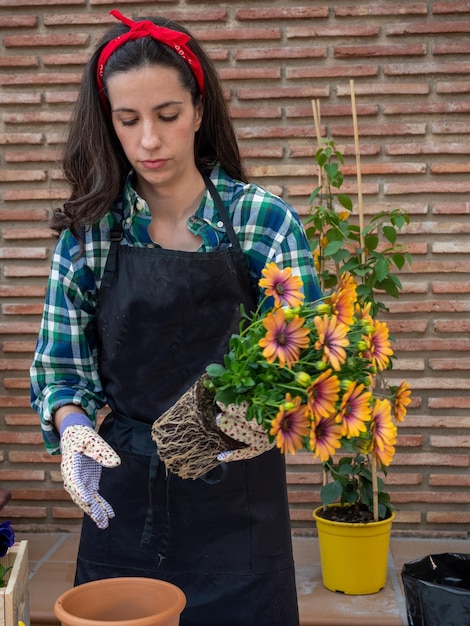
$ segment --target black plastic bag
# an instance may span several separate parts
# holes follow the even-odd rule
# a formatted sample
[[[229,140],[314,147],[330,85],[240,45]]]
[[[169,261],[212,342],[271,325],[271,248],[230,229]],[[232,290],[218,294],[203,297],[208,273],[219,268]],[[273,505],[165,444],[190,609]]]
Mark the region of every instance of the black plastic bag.
[[[408,626],[470,626],[470,554],[444,553],[429,555],[420,559],[404,564],[401,574],[404,587],[407,606]]]

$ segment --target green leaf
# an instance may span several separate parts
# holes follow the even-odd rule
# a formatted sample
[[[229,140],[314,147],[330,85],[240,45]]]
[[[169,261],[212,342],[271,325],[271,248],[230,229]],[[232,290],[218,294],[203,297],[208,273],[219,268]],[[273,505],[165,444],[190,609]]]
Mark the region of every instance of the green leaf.
[[[226,370],[222,365],[218,364],[211,364],[206,367],[206,371],[211,378],[215,378],[221,376],[225,373]]]
[[[390,243],[395,244],[397,238],[397,234],[396,229],[390,226],[384,226],[383,229],[383,233],[384,235]]]
[[[374,251],[377,247],[379,242],[379,238],[375,234],[371,234],[367,236],[366,235],[364,243],[365,243],[366,248],[370,251],[368,252]]]
[[[342,194],[338,193],[336,197],[337,197],[338,202],[345,208],[350,211],[353,209],[353,204],[351,199],[349,195],[345,194]]]
[[[321,190],[321,186],[317,186],[310,195],[309,200],[310,205],[312,205],[315,199],[320,192]]]
[[[398,269],[402,269],[404,266],[405,262],[405,258],[404,254],[398,253],[396,253],[391,256],[393,262]]]
[[[331,256],[333,255],[341,249],[343,245],[343,241],[341,240],[337,240],[339,241],[333,241],[327,244],[327,245],[324,250],[325,257],[326,256]]]
[[[379,258],[375,266],[375,271],[378,282],[381,282],[385,280],[389,273],[389,265],[387,260],[383,258]]]
[[[320,495],[322,504],[326,506],[333,503],[341,497],[342,491],[342,486],[340,482],[337,481],[328,483],[321,488]]]

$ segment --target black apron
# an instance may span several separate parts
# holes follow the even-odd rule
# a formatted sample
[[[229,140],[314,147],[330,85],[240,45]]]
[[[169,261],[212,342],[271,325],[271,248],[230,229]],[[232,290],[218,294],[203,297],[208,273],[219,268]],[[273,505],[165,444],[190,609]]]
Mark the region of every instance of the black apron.
[[[99,432],[121,456],[121,465],[114,469],[103,469],[99,492],[112,504],[116,515],[106,530],[100,530],[88,516],[84,516],[75,583],[116,576],[141,576],[165,579],[179,586],[187,595],[187,606],[181,617],[181,626],[298,626],[298,614],[283,455],[276,448],[251,460],[222,464],[200,480],[183,479],[167,473],[149,433],[154,420],[175,402],[204,371],[207,364],[222,360],[230,334],[238,329],[241,302],[250,311],[254,305],[253,291],[246,263],[226,210],[210,180],[205,180],[233,246],[210,252],[190,252],[119,245],[123,229],[112,230],[112,243],[98,300],[99,365],[102,383],[112,412],[105,418]]]

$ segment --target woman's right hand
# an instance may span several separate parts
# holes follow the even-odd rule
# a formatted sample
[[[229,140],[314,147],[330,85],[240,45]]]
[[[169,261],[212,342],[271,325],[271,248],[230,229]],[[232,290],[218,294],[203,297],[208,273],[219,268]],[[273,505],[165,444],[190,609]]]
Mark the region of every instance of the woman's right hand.
[[[60,426],[62,459],[61,464],[61,471],[65,490],[69,493],[73,501],[86,513],[90,516],[100,529],[108,528],[109,520],[114,517],[114,512],[111,506],[98,492],[101,475],[102,467],[116,468],[121,462],[120,458],[107,442],[95,431],[89,418],[81,413],[69,413],[61,422]]]

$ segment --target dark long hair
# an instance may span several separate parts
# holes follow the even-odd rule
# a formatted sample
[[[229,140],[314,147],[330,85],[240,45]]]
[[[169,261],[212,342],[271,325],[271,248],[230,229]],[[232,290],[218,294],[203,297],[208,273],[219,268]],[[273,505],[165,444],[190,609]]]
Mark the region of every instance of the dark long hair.
[[[55,211],[51,221],[51,228],[58,233],[69,227],[77,237],[81,230],[100,220],[109,210],[119,193],[131,167],[113,129],[111,118],[100,101],[96,79],[96,67],[101,50],[110,41],[128,30],[127,26],[118,24],[105,34],[85,68],[79,94],[71,120],[63,158],[63,171],[71,189],[70,197],[64,204],[63,209]],[[186,29],[178,23],[162,18],[149,18],[155,24],[186,33],[192,37],[187,44],[199,59],[204,75],[203,116],[201,126],[195,137],[195,163],[201,173],[208,173],[218,162],[232,178],[246,182],[247,178],[241,160],[235,133],[216,69],[205,51]],[[195,78],[186,62],[172,49],[150,37],[146,37],[127,42],[115,50],[106,65],[103,79],[105,87],[110,76],[115,73],[155,64],[176,69],[179,73],[183,86],[191,92],[194,106],[199,103],[201,96]]]

